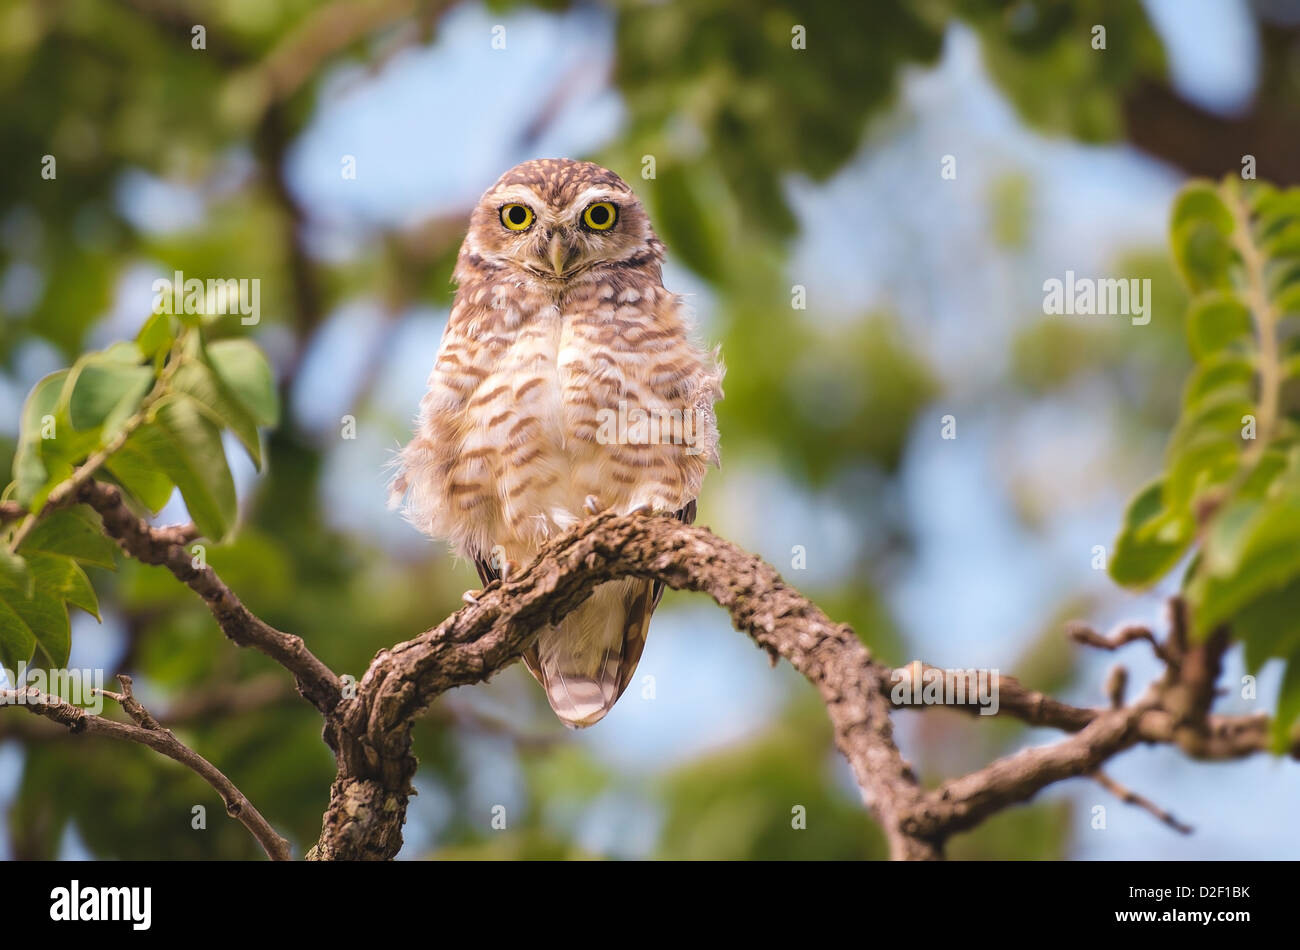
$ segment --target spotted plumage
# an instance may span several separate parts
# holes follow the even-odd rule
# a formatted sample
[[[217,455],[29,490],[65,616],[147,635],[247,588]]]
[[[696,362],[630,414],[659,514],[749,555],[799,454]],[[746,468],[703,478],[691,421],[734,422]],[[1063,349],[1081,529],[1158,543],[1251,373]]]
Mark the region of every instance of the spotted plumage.
[[[708,463],[717,461],[717,431],[712,407],[721,394],[722,370],[715,356],[694,343],[679,298],[662,287],[663,249],[639,200],[617,174],[591,163],[566,160],[528,161],[506,172],[484,195],[473,212],[455,271],[457,294],[410,441],[400,454],[392,495],[415,525],[476,564],[485,584],[513,564],[525,565],[546,540],[596,511],[666,510],[689,522]],[[601,584],[584,604],[557,625],[543,629],[524,659],[560,720],[573,727],[590,726],[606,714],[632,679],[662,588],[638,578]]]

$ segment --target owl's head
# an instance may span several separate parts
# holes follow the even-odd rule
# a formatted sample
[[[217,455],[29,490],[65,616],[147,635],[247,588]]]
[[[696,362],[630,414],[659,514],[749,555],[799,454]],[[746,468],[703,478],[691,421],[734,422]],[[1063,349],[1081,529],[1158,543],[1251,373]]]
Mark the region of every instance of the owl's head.
[[[608,266],[659,266],[663,249],[652,230],[643,206],[619,175],[592,163],[559,158],[527,161],[509,170],[486,192],[473,212],[461,259],[476,257],[489,266],[523,271],[537,279],[566,282]]]

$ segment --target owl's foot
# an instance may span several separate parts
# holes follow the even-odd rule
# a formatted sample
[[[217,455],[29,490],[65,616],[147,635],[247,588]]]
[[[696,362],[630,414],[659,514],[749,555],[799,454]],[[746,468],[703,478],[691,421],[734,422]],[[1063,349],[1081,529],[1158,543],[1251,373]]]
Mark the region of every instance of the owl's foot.
[[[595,495],[587,495],[584,504],[584,508],[590,515],[595,515],[600,513],[599,503]]]
[[[465,591],[462,595],[462,600],[465,604],[472,605],[477,604],[479,599],[486,590],[494,585],[505,583],[519,571],[519,563],[511,559],[506,559],[500,563],[500,567],[493,567],[492,572],[496,576],[487,575],[483,577],[486,582],[484,587]]]

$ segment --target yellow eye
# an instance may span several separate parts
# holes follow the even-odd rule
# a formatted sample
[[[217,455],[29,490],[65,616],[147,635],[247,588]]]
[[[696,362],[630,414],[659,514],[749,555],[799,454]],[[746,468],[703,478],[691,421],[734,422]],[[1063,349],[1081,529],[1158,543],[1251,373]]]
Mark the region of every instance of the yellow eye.
[[[589,206],[583,213],[583,223],[592,230],[603,231],[612,228],[617,218],[617,209],[615,205],[609,202],[598,202]]]
[[[500,212],[500,218],[504,226],[513,231],[523,231],[530,227],[534,219],[534,214],[531,209],[522,204],[511,203],[503,206]]]

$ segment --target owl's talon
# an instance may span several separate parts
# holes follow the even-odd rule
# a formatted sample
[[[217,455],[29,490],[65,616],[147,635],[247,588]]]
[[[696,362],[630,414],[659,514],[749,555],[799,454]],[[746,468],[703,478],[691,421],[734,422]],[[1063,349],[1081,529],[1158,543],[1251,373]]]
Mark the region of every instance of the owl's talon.
[[[600,510],[597,498],[593,495],[587,495],[584,504],[584,508],[589,514],[594,515],[599,514]]]
[[[466,590],[462,595],[462,601],[468,605],[476,605],[478,602],[478,597],[483,593],[483,589],[476,590]]]
[[[499,570],[500,580],[502,584],[507,583],[512,576],[519,570],[519,563],[510,559],[506,559]]]

